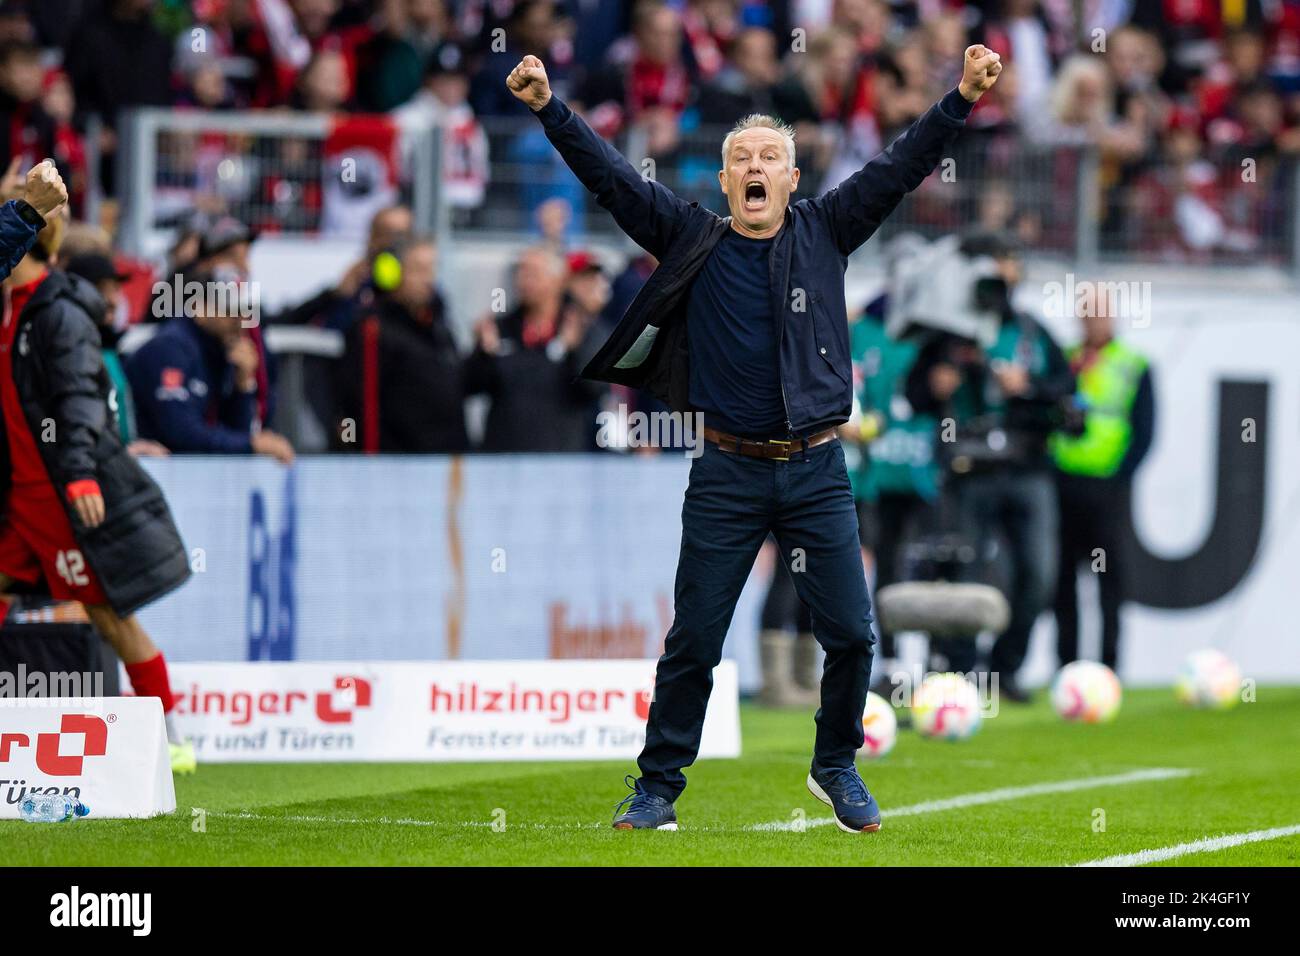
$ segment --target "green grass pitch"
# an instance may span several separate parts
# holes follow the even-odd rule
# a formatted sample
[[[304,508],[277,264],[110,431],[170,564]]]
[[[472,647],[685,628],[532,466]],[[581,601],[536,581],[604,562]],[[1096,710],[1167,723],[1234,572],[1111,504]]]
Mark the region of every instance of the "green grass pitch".
[[[891,755],[859,766],[882,807],[884,827],[875,835],[850,835],[816,822],[829,812],[803,788],[813,730],[810,714],[742,708],[744,757],[701,762],[687,772],[691,783],[678,804],[679,832],[615,832],[607,826],[632,763],[210,765],[177,782],[177,813],[145,821],[87,819],[59,826],[0,822],[0,856],[12,865],[800,865],[1066,865],[1219,836],[1300,825],[1300,688],[1264,688],[1256,701],[1227,712],[1195,712],[1179,706],[1169,690],[1128,691],[1116,722],[1102,726],[1067,725],[1052,714],[1043,694],[1029,707],[1005,707],[970,740],[956,743],[922,739],[905,729]],[[1300,865],[1300,834],[1163,861],[1163,865]],[[1187,770],[1188,775],[1106,785],[1087,782],[1153,768]],[[991,791],[1013,793],[971,806],[946,808],[925,803]],[[1014,795],[1017,788],[1079,780],[1062,792]],[[752,825],[788,821],[790,830],[754,830]],[[801,815],[814,825],[794,830]],[[891,820],[891,808],[911,808]]]

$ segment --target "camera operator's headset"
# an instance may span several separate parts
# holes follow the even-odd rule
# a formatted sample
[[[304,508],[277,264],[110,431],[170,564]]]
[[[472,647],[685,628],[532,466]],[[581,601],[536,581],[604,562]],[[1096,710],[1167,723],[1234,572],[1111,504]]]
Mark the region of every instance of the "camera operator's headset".
[[[376,255],[371,267],[371,280],[376,289],[382,292],[392,292],[401,284],[402,278],[401,256],[404,251],[404,246],[398,245],[381,251]]]

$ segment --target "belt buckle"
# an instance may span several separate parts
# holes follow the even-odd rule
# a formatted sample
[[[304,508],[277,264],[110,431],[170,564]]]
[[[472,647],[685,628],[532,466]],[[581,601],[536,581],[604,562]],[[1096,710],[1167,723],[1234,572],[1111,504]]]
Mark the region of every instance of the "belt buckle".
[[[770,460],[783,461],[790,461],[789,448],[794,442],[790,440],[768,440],[767,444],[776,445],[784,445],[787,453],[785,456],[775,456]]]

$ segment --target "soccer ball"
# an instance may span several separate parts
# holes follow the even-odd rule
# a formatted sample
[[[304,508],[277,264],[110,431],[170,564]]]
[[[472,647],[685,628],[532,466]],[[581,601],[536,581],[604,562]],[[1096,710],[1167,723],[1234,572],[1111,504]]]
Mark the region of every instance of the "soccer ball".
[[[954,740],[967,738],[979,729],[982,715],[978,692],[973,684],[957,673],[929,674],[915,691],[911,710],[913,726],[923,736]]]
[[[1176,681],[1175,689],[1178,699],[1184,703],[1196,707],[1218,709],[1230,709],[1240,700],[1241,674],[1236,664],[1222,652],[1212,649],[1201,649],[1189,655]]]
[[[1058,715],[1067,720],[1088,723],[1100,723],[1112,720],[1120,708],[1122,692],[1119,680],[1110,668],[1097,662],[1080,660],[1069,663],[1058,672],[1051,688],[1051,702]]]
[[[864,743],[858,752],[869,759],[877,759],[883,757],[893,749],[897,736],[897,720],[892,706],[880,695],[868,692],[862,719],[864,734]]]

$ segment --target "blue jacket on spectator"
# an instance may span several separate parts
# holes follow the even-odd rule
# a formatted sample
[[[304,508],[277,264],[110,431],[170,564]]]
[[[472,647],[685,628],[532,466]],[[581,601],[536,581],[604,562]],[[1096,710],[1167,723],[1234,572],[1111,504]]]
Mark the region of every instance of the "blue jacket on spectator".
[[[8,277],[14,267],[23,259],[33,246],[44,223],[39,214],[23,200],[11,200],[0,206],[0,281]]]
[[[771,300],[779,329],[779,367],[788,425],[793,434],[806,436],[847,421],[852,409],[852,374],[844,283],[848,256],[874,233],[905,195],[931,174],[968,115],[972,106],[954,89],[924,114],[889,147],[838,186],[817,197],[791,203],[770,256]],[[714,247],[731,226],[730,220],[678,197],[660,183],[646,178],[555,95],[536,114],[552,143],[582,183],[611,214],[622,230],[660,262],[606,343],[581,373],[586,378],[647,389],[678,411],[688,411],[689,359],[686,330],[686,307],[692,283]]]
[[[154,337],[129,356],[127,370],[135,403],[139,437],[159,442],[175,453],[251,453],[251,430],[256,414],[256,395],[236,389],[234,370],[219,339],[203,331],[188,315],[168,320]]]

